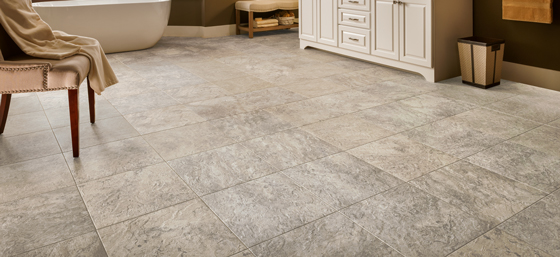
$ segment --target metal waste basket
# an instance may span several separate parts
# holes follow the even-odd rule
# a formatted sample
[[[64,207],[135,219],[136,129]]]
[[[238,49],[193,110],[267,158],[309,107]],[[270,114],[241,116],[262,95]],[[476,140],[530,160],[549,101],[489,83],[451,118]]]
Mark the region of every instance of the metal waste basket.
[[[497,39],[480,37],[468,37],[464,38],[458,39],[458,43],[462,78],[463,83],[486,89],[500,84],[503,58],[505,44],[505,40],[501,39]]]

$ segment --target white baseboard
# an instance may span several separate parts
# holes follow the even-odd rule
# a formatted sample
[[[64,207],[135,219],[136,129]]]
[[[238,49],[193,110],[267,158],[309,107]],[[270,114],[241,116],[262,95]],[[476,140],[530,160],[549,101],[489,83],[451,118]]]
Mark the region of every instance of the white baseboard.
[[[235,24],[231,24],[229,25],[225,25],[208,27],[198,26],[167,26],[164,32],[163,36],[186,37],[199,37],[204,38],[221,37],[226,36],[235,35]]]
[[[527,84],[550,89],[560,91],[560,71],[546,69],[508,62],[504,62],[502,70],[502,78],[508,80]]]

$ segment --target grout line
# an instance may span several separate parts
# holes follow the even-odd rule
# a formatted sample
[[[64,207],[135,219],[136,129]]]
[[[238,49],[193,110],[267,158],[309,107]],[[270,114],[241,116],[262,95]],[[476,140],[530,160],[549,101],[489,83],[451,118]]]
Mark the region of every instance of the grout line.
[[[498,224],[482,234],[470,241],[460,246],[454,251],[448,255],[448,256],[457,251],[466,245],[470,243],[483,236],[489,232],[495,229],[498,229],[503,230],[497,227],[505,223],[514,217],[533,206],[547,198],[553,194],[558,191],[560,191],[560,189],[558,189],[543,197],[531,204],[527,206],[520,211],[511,216]],[[549,251],[545,251],[536,246],[518,238],[517,236],[513,235],[512,235],[506,231],[503,231],[506,233],[511,236],[516,238],[521,241],[527,243],[525,244],[529,245],[546,253]]]

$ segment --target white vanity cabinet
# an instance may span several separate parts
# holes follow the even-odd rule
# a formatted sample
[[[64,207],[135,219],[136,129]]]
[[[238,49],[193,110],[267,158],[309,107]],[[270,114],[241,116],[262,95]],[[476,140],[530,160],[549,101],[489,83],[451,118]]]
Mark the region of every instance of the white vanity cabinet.
[[[472,0],[300,0],[300,48],[312,47],[421,74],[429,81],[438,81],[460,75],[457,45],[457,38],[472,36]]]

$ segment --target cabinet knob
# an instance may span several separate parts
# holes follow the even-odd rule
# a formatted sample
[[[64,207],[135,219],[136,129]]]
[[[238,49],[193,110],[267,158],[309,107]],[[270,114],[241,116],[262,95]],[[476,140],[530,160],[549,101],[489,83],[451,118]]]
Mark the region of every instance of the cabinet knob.
[[[359,19],[355,18],[348,18],[348,20],[353,21],[359,21]]]
[[[351,0],[347,2],[351,3],[359,3],[359,1]]]
[[[349,40],[355,41],[359,41],[359,39],[353,38],[349,38]]]

